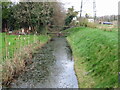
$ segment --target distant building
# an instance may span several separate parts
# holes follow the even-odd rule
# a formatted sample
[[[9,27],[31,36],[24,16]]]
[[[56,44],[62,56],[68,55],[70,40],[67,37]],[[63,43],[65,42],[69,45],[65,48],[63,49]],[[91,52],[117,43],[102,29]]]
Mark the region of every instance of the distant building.
[[[88,19],[88,22],[94,22],[94,19]]]
[[[77,20],[77,17],[74,17],[73,20]]]

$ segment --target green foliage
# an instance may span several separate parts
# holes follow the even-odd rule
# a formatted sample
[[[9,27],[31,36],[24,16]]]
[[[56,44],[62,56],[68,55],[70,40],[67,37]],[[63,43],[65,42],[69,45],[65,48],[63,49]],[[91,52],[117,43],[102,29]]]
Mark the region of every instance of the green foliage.
[[[75,28],[67,30],[67,32],[70,32],[70,34],[67,38],[72,48],[75,59],[75,70],[79,72],[76,72],[76,73],[78,77],[79,85],[79,87],[84,88],[89,86],[91,88],[113,88],[118,87],[118,67],[117,69],[118,61],[118,36],[117,32],[113,31],[113,32],[104,31],[97,29],[87,28],[81,27],[83,28]],[[86,72],[85,73],[87,74],[82,73],[83,68],[85,68]],[[91,77],[89,78],[86,77]],[[90,79],[91,78],[92,78],[92,80]],[[81,79],[82,77],[82,81]],[[95,83],[92,83],[93,82]]]
[[[30,27],[34,28],[40,32],[40,28],[43,27],[45,28],[53,24],[60,24],[57,22],[64,21],[62,18],[64,15],[62,11],[61,4],[58,3],[60,2],[20,2],[16,4],[11,3],[7,2],[5,2],[2,4],[3,10],[3,25],[5,29],[5,27],[9,28],[11,27],[15,29],[26,28]],[[57,10],[54,9],[57,8]],[[56,17],[60,16],[59,17],[59,18]],[[60,18],[62,19],[59,19]]]
[[[49,3],[45,3],[39,2],[36,3],[32,2],[20,2],[19,5],[18,3],[14,9],[16,9],[14,11],[14,15],[17,20],[18,18],[19,23],[23,26],[22,27],[33,25],[38,25],[38,26],[42,25],[46,25],[51,21],[51,17],[50,17],[52,13],[50,10],[51,10],[51,7],[49,7]]]
[[[68,8],[68,11],[66,15],[67,15],[66,19],[65,20],[65,25],[68,26],[72,21],[74,17],[77,17],[78,13],[77,11],[74,11],[74,7],[72,5],[72,8]]]
[[[2,10],[2,25],[3,27],[7,27],[7,25],[5,26],[6,23],[9,23],[9,19],[11,16],[10,17],[11,11],[12,2],[1,2]]]
[[[65,19],[65,25],[68,26],[72,21],[74,17],[73,15],[69,16]]]

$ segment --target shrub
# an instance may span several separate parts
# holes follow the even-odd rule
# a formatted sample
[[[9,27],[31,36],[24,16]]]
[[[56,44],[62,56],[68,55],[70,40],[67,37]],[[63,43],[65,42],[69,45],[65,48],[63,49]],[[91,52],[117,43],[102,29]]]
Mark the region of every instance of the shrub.
[[[87,23],[87,27],[94,28],[98,27],[97,26],[95,23],[89,22]]]
[[[87,27],[88,21],[88,20],[84,18],[82,19],[81,19],[79,24],[80,26],[84,26]]]
[[[93,28],[96,28],[97,26],[95,23],[89,22],[88,21],[86,18],[82,18],[80,21],[79,25],[81,26]]]

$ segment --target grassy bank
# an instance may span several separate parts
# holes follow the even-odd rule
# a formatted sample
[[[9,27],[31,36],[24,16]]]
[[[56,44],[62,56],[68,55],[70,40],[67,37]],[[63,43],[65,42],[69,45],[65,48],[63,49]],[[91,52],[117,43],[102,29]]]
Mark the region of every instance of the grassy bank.
[[[2,57],[0,63],[1,65],[2,63],[2,84],[5,86],[9,85],[12,79],[22,71],[24,71],[24,69],[26,65],[26,64],[30,64],[31,62],[32,54],[36,51],[34,50],[38,49],[44,45],[50,38],[49,36],[41,35],[20,35],[22,36],[14,35],[10,35],[0,34],[2,38],[2,44],[1,48],[2,52]]]
[[[118,50],[118,35],[116,31],[110,31],[112,32],[106,31],[105,31],[98,29],[86,28],[82,27],[80,28],[76,27],[78,28],[72,28],[65,31],[70,33],[70,35],[68,35],[67,39],[69,42],[72,48],[75,61],[75,69],[77,77],[78,77],[79,85],[80,88],[103,88],[118,87],[118,56],[117,58]]]
[[[3,62],[7,59],[13,58],[15,54],[16,53],[28,45],[35,43],[38,41],[41,41],[39,42],[43,43],[49,38],[43,35],[6,35],[5,33],[1,33],[0,36],[1,37],[3,38],[1,40],[2,44],[0,46],[0,48],[1,46],[0,51],[2,51],[2,59],[0,60],[4,60],[1,62]]]

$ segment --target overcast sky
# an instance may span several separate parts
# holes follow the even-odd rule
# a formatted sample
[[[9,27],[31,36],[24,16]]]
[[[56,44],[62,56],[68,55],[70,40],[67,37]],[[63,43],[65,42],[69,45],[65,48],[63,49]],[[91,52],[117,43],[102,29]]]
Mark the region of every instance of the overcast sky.
[[[95,0],[96,2],[96,6],[97,16],[112,15],[117,15],[118,13],[118,3],[120,0]],[[76,11],[80,11],[81,1],[82,0],[57,0],[63,2],[64,4],[64,6],[66,9],[72,6],[74,6],[74,7]],[[93,16],[93,0],[83,0],[83,11],[82,15],[86,15],[84,14],[87,13],[91,16]],[[17,0],[11,0],[14,1],[19,1]]]
[[[97,16],[112,15],[117,15],[118,13],[118,3],[120,0],[95,0],[96,2],[96,6]],[[83,16],[86,12],[87,13],[92,16],[93,16],[93,0],[83,0]],[[73,6],[74,6],[75,10],[80,11],[81,1],[82,0],[62,0],[60,1],[64,2],[65,5],[63,5],[67,8]]]

